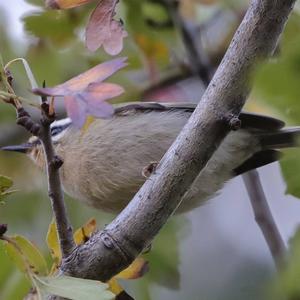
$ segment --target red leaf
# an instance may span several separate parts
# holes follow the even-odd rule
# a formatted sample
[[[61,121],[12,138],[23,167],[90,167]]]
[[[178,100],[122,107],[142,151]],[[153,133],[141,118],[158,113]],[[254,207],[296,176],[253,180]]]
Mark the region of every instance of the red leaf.
[[[32,90],[34,94],[49,96],[63,96],[77,93],[82,91],[86,88],[92,83],[98,83],[106,79],[120,69],[127,65],[125,62],[126,58],[118,58],[113,60],[105,62],[96,66],[89,70],[71,79],[62,84],[56,86],[52,88],[37,88]]]
[[[116,84],[108,83],[93,83],[88,86],[84,93],[86,99],[86,97],[91,97],[95,99],[97,99],[97,101],[103,101],[121,95],[124,91],[124,89],[120,86]]]
[[[117,96],[124,92],[124,89],[120,86],[116,84],[106,83],[101,82],[110,76],[119,69],[125,66],[125,62],[126,58],[119,58],[101,64],[63,83],[52,88],[41,88],[33,89],[34,94],[57,97],[58,96],[64,96],[65,104],[68,116],[72,119],[73,124],[80,129],[84,124],[88,114],[96,117],[107,118],[112,116],[114,110],[112,106],[104,101]]]
[[[93,12],[91,16],[88,24],[86,30],[86,44],[87,48],[91,51],[96,51],[99,47],[103,46],[106,52],[111,55],[116,55],[122,50],[123,46],[123,38],[127,36],[127,32],[124,30],[122,22],[114,20],[116,6],[119,0],[101,0]]]
[[[75,127],[80,128],[84,125],[87,116],[86,115],[86,104],[75,96],[66,96],[64,97],[65,105],[67,112],[68,115],[71,119]]]
[[[110,34],[110,38],[107,39],[103,44],[104,49],[108,54],[112,55],[116,55],[122,51],[123,45],[123,38],[128,36],[126,31],[124,31],[123,26],[120,22],[121,21],[112,20],[110,30],[111,30]]]
[[[103,101],[118,96],[124,92],[124,89],[120,86],[116,84],[106,83],[97,83],[95,84],[90,84],[82,95],[87,105],[88,114],[90,114],[96,117],[103,118],[107,118],[112,116],[114,111],[113,106]]]
[[[106,102],[93,101],[89,101],[89,105],[87,106],[88,110],[87,113],[95,117],[102,118],[108,118],[112,117],[113,113],[114,113],[114,109],[112,105]]]

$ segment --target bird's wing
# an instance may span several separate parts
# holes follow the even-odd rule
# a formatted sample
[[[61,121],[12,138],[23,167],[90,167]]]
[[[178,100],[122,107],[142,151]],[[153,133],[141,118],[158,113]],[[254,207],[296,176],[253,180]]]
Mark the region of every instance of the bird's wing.
[[[121,115],[129,113],[132,111],[138,112],[137,111],[143,112],[152,111],[158,111],[179,110],[188,112],[192,113],[198,104],[190,103],[168,103],[146,102],[132,102],[128,103],[119,105],[115,107],[115,113]],[[243,128],[247,128],[252,130],[267,131],[275,131],[281,129],[285,124],[284,122],[278,119],[272,117],[246,112],[242,112],[239,116]]]

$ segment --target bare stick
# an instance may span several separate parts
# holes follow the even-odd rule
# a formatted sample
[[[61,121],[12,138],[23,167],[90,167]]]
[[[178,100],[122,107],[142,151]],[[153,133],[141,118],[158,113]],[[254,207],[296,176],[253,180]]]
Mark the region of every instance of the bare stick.
[[[190,67],[194,74],[199,76],[202,81],[205,85],[208,85],[211,79],[212,75],[212,71],[207,57],[204,52],[201,41],[199,38],[200,36],[195,27],[194,28],[183,19],[179,11],[179,2],[176,0],[163,0],[168,10],[173,21],[174,25],[178,30],[181,35],[186,51],[189,62]]]
[[[63,259],[69,256],[75,247],[75,243],[73,239],[73,232],[72,227],[68,219],[64,199],[64,195],[60,178],[59,170],[63,163],[63,162],[55,153],[53,145],[51,136],[50,125],[54,120],[54,114],[49,114],[49,105],[44,102],[42,105],[43,116],[41,122],[42,125],[39,137],[42,142],[45,156],[46,157],[48,186],[49,196],[52,206],[53,212],[55,217],[61,250]]]
[[[261,230],[270,251],[277,268],[281,267],[286,253],[286,248],[283,240],[277,227],[269,206],[265,195],[263,189],[259,176],[258,170],[253,170],[246,173],[242,176],[247,190],[249,195],[250,200],[253,210],[256,221]]]
[[[11,95],[11,99],[5,101],[15,107],[17,115],[17,124],[22,126],[28,131],[39,138],[42,144],[46,160],[46,165],[48,184],[49,195],[57,227],[58,235],[63,259],[69,256],[76,245],[73,239],[73,234],[71,226],[68,219],[64,201],[64,195],[62,190],[62,186],[60,178],[59,169],[63,163],[61,159],[55,155],[51,137],[50,126],[55,119],[52,101],[50,107],[47,102],[47,98],[43,97],[41,99],[41,111],[42,117],[39,123],[34,121],[26,110],[25,110],[15,94],[13,88],[13,78],[10,72],[6,70],[2,73],[0,69],[0,79],[6,83],[6,87]]]
[[[49,105],[44,101],[41,105],[42,116],[40,124],[33,121],[28,113],[21,107],[17,108],[17,123],[25,128],[34,135],[39,137],[43,147],[46,159],[46,165],[48,184],[49,197],[51,201],[52,208],[56,222],[62,257],[65,258],[69,256],[75,247],[75,243],[73,239],[72,227],[71,226],[68,219],[64,201],[64,197],[60,178],[59,169],[63,163],[61,159],[55,155],[51,137],[50,125],[54,120],[54,114],[49,114]]]
[[[76,248],[68,259],[63,262],[60,272],[77,277],[95,279],[106,281],[121,270],[129,265],[138,254],[151,243],[155,236],[180,204],[181,199],[196,177],[205,166],[214,152],[231,129],[232,119],[236,119],[245,102],[250,90],[249,77],[257,61],[273,54],[277,42],[296,0],[275,1],[271,0],[252,0],[248,10],[229,47],[225,56],[196,109],[178,137],[162,159],[156,170],[145,183],[126,208],[119,214],[115,220],[102,231],[94,234],[88,242]]]

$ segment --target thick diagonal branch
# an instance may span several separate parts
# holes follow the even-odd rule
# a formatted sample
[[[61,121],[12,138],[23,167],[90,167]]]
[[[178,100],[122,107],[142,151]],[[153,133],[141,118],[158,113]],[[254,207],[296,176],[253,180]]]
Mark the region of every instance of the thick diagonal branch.
[[[275,263],[278,268],[282,265],[286,252],[286,247],[275,222],[268,204],[257,170],[253,170],[243,175],[243,179],[248,193],[253,210],[256,222],[261,230],[272,256]],[[210,69],[206,58],[200,43],[186,25],[178,10],[178,4],[176,0],[164,0],[180,32],[187,51],[192,69],[196,70],[196,75],[198,74],[203,83],[208,85],[210,80],[209,76],[211,68]],[[201,47],[197,47],[198,43]]]
[[[294,0],[279,1],[269,0],[252,0],[243,21],[237,31],[224,58],[192,116],[178,137],[162,159],[154,174],[147,181],[129,204],[116,219],[101,232],[96,233],[87,243],[77,248],[62,265],[61,273],[69,274],[77,277],[97,279],[105,281],[125,267],[150,243],[179,205],[182,197],[201,170],[207,163],[210,158],[230,129],[229,122],[229,116],[237,116],[242,108],[249,93],[249,76],[258,60],[262,60],[272,54],[288,17],[294,4]]]

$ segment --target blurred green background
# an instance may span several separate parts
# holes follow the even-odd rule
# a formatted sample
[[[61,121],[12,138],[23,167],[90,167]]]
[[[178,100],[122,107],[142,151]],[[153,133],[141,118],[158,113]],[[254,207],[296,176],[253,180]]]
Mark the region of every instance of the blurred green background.
[[[255,223],[245,189],[241,180],[237,177],[219,195],[207,204],[183,216],[173,217],[154,242],[151,251],[147,256],[150,262],[150,272],[142,279],[124,283],[128,292],[136,299],[187,299],[191,300],[275,299],[269,292],[275,273],[273,262],[261,233]],[[143,100],[198,102],[205,86],[191,73],[180,34],[174,29],[167,11],[158,1],[134,0],[121,0],[118,11],[125,23],[125,27],[129,34],[121,56],[128,56],[129,66],[115,75],[111,80],[125,87],[126,93],[114,101],[121,102]],[[94,65],[111,58],[101,49],[94,53],[88,52],[84,46],[84,27],[95,3],[67,11],[46,11],[42,0],[12,0],[0,2],[0,51],[5,62],[18,57],[26,57],[39,83],[45,80],[49,86],[63,82]],[[270,63],[258,67],[254,75],[254,88],[246,109],[283,118],[290,125],[300,125],[300,18],[299,2],[290,20],[274,57]],[[45,237],[52,215],[47,193],[45,177],[27,158],[17,154],[0,152],[0,174],[12,177],[19,192],[8,198],[5,204],[0,206],[0,223],[8,223],[8,234],[24,234],[49,256],[46,246]],[[194,29],[212,69],[216,68],[227,46],[247,7],[248,1],[210,1],[182,0],[180,8],[182,16]],[[293,236],[300,219],[300,204],[296,197],[300,195],[299,172],[300,166],[299,149],[288,151],[281,163],[282,169],[275,163],[260,170],[265,190],[281,232],[286,242]],[[21,300],[31,286],[6,256],[0,242],[0,300]],[[15,113],[11,106],[0,103],[0,146],[25,141],[29,135],[15,124]],[[67,207],[75,229],[94,216],[100,229],[114,217],[81,205],[74,200],[66,197]],[[293,270],[288,268],[277,278],[276,287],[283,283],[283,287],[292,295],[300,295],[293,281],[300,272],[298,241],[294,238]],[[14,78],[14,88],[20,96],[33,97],[29,92],[30,86],[21,65],[15,65],[11,68]],[[62,106],[58,103],[59,116],[65,115]],[[37,112],[30,110],[36,117]]]

